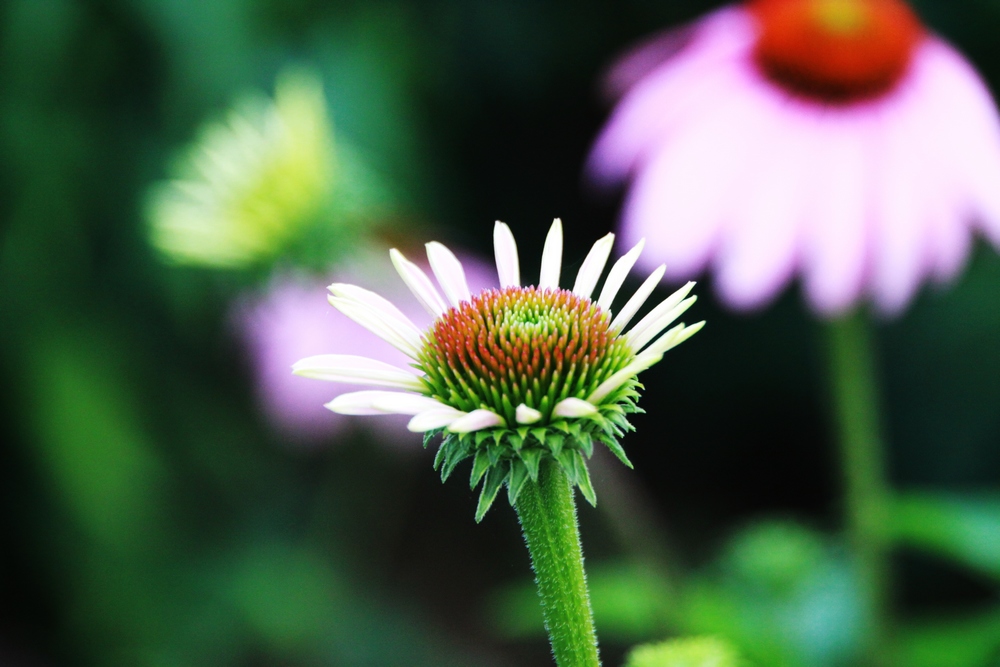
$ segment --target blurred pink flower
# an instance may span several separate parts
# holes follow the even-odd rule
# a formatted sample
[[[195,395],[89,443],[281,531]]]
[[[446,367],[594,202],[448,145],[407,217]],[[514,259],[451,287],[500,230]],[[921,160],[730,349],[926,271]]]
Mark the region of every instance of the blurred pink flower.
[[[411,363],[408,357],[332,307],[326,300],[326,285],[335,282],[361,282],[374,285],[388,298],[393,298],[412,321],[423,328],[430,324],[430,315],[409,297],[408,287],[399,279],[385,251],[375,249],[357,253],[353,261],[334,272],[325,280],[288,273],[275,276],[263,294],[250,295],[236,304],[233,317],[239,337],[246,343],[260,406],[276,430],[297,440],[315,442],[345,434],[355,427],[372,428],[376,437],[391,443],[420,444],[421,438],[405,428],[410,417],[395,415],[363,420],[333,413],[322,406],[340,394],[366,388],[349,385],[331,385],[291,374],[292,364],[302,358],[325,353],[334,346],[340,351],[403,366]],[[497,286],[495,268],[479,259],[464,254],[462,258],[470,288],[479,290]]]
[[[668,278],[686,280],[710,266],[720,298],[733,308],[746,309],[767,304],[799,272],[809,304],[826,316],[841,314],[867,295],[884,314],[899,312],[926,278],[946,282],[962,270],[976,229],[1000,246],[1000,127],[991,95],[968,62],[951,47],[925,30],[902,0],[760,0],[721,9],[684,29],[666,34],[633,51],[615,66],[606,81],[611,93],[624,95],[591,153],[587,171],[601,185],[633,180],[624,205],[620,239],[627,247],[646,237],[645,262],[666,262]]]

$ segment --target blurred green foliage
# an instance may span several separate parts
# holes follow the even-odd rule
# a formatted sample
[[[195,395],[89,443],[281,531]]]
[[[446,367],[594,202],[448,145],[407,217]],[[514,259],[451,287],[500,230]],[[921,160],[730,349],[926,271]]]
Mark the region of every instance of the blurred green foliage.
[[[558,214],[581,231],[566,238],[570,266],[612,225],[618,202],[596,200],[580,189],[580,165],[605,112],[593,91],[601,68],[632,40],[716,6],[718,2],[455,0],[362,2],[306,0],[8,0],[0,5],[0,337],[3,527],[0,663],[7,665],[549,665],[526,555],[510,512],[472,524],[473,499],[461,485],[440,486],[426,455],[396,450],[361,432],[307,451],[273,433],[259,414],[227,314],[233,298],[264,276],[167,266],[149,245],[141,207],[150,185],[168,175],[171,158],[247,90],[271,91],[278,72],[291,64],[314,67],[323,81],[345,177],[332,217],[385,216],[388,230],[432,229],[488,256],[492,220],[508,220],[528,257],[538,257],[544,224]],[[815,326],[792,293],[764,315],[736,318],[702,302],[710,327],[648,378],[646,410],[625,445],[638,470],[627,483],[645,490],[643,512],[665,518],[679,565],[668,568],[614,533],[606,516],[582,509],[590,579],[606,664],[620,664],[629,645],[676,635],[722,635],[758,665],[848,665],[859,633],[852,570],[838,536],[839,486],[829,437]],[[989,667],[1000,652],[997,579],[1000,568],[1000,345],[1000,258],[983,248],[952,290],[924,293],[909,313],[879,329],[896,498],[892,525],[899,551],[897,660],[912,667]],[[984,0],[923,0],[915,4],[930,23],[969,53],[993,87],[1000,81],[1000,5]],[[332,239],[306,236],[277,262],[324,269]],[[775,515],[800,517],[804,522],[756,520]]]

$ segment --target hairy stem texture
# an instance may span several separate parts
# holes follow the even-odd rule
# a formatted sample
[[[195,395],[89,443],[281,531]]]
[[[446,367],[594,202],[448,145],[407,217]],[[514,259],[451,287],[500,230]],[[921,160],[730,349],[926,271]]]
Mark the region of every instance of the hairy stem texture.
[[[586,582],[573,492],[566,475],[554,459],[548,458],[541,465],[537,483],[528,483],[519,495],[516,508],[530,554],[543,610],[543,615],[556,663],[560,667],[598,667],[600,663],[591,607]]]
[[[864,664],[876,667],[886,664],[888,639],[889,545],[887,529],[889,494],[884,474],[882,431],[879,411],[880,401],[873,349],[872,333],[868,321],[859,313],[834,322],[829,326],[830,378],[842,455],[845,498],[846,524],[859,574],[863,602],[870,632]]]

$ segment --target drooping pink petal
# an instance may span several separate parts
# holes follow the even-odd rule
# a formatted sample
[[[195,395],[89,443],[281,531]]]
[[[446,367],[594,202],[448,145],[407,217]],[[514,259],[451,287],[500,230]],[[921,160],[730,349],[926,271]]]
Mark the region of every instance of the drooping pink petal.
[[[635,167],[679,120],[694,117],[704,105],[703,98],[715,96],[716,91],[726,89],[734,74],[725,67],[737,59],[752,41],[754,30],[749,18],[744,12],[727,9],[706,19],[699,27],[692,44],[667,61],[635,86],[623,99],[596,143],[588,161],[588,171],[595,180],[604,184],[617,182],[627,176]]]
[[[814,159],[815,178],[806,212],[807,223],[803,230],[801,263],[806,297],[814,309],[825,316],[836,316],[847,310],[860,294],[866,273],[868,233],[872,215],[869,206],[869,186],[870,165],[868,139],[872,119],[864,113],[842,118],[818,119],[816,155]]]
[[[771,301],[788,282],[795,268],[799,250],[807,189],[813,177],[812,153],[815,133],[809,117],[801,117],[796,102],[776,98],[762,101],[761,114],[766,114],[769,122],[762,123],[756,135],[755,160],[739,182],[733,186],[735,197],[728,209],[714,262],[717,279],[716,287],[725,303],[738,308],[754,308]]]
[[[906,133],[905,120],[894,115],[882,119],[886,126],[880,134],[873,214],[878,221],[872,231],[872,275],[871,292],[880,311],[890,315],[898,313],[912,298],[927,267],[925,250],[929,239],[928,218],[923,207],[924,194],[919,190],[922,185],[917,164],[922,157],[918,146],[905,146]]]
[[[942,134],[937,139],[946,143],[953,166],[958,172],[958,182],[964,189],[964,214],[971,217],[971,222],[986,233],[996,246],[1000,246],[1000,127],[994,102],[985,85],[969,64],[953,49],[942,41],[936,39],[928,41],[918,56],[928,90],[922,102],[935,110],[937,120],[934,129]]]
[[[761,148],[759,136],[768,119],[762,114],[758,95],[752,93],[731,98],[730,90],[719,88],[716,99],[707,101],[704,109],[686,130],[661,147],[637,175],[626,199],[621,226],[621,236],[626,244],[633,244],[645,237],[646,245],[637,265],[649,269],[661,263],[667,264],[667,277],[677,279],[695,276],[705,265],[717,239],[724,212],[733,203],[735,187],[752,168],[756,150]]]

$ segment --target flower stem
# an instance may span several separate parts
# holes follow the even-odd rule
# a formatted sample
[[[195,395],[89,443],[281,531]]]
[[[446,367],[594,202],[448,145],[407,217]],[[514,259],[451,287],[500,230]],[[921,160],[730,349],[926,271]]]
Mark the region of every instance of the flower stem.
[[[583,565],[583,559],[573,492],[566,475],[556,461],[547,457],[541,464],[537,483],[527,483],[517,499],[516,510],[522,526],[536,577],[545,622],[556,663],[560,667],[596,667],[600,665],[595,631]]]
[[[862,314],[852,314],[830,324],[828,334],[831,388],[843,461],[845,504],[847,531],[859,573],[865,626],[870,629],[865,648],[865,664],[875,666],[887,664],[889,571],[889,545],[887,528],[889,493],[884,474],[882,430],[879,413],[880,400],[870,324]]]

